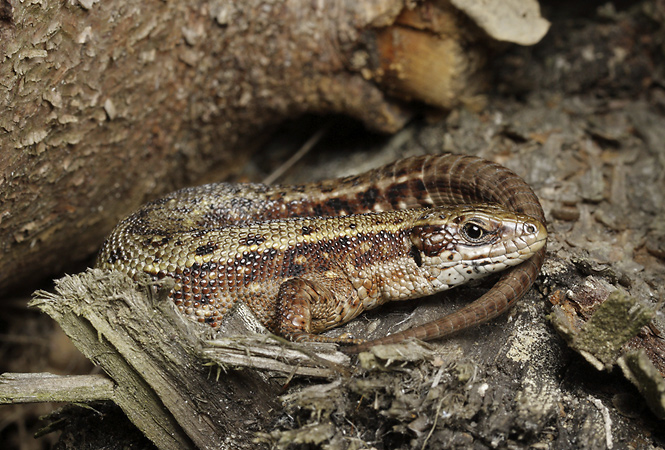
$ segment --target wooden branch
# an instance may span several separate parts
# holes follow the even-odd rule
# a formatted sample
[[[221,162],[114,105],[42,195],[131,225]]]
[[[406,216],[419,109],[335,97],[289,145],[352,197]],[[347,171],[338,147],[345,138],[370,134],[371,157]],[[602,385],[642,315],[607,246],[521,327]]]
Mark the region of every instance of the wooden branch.
[[[114,400],[114,382],[104,375],[57,375],[49,373],[5,373],[0,376],[0,404],[32,403],[37,402],[87,402],[99,400]]]
[[[281,373],[290,376],[296,375],[317,378],[331,378],[343,375],[350,376],[350,358],[345,354],[338,351],[335,344],[310,343],[294,344],[273,336],[257,335],[232,337],[207,341],[202,353],[213,362],[221,366],[242,367]]]

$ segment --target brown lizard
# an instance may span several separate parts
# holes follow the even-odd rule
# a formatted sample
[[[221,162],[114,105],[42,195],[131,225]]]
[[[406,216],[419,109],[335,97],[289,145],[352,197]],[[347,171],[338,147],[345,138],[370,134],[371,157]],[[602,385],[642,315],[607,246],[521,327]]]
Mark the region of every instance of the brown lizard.
[[[132,276],[144,271],[156,278],[172,277],[176,282],[169,294],[182,313],[218,328],[228,310],[238,301],[244,301],[270,331],[288,338],[359,344],[350,349],[359,351],[377,343],[398,342],[411,336],[430,340],[489,319],[506,310],[530,288],[543,262],[547,232],[542,208],[530,187],[511,171],[495,163],[473,157],[456,155],[432,155],[402,160],[357,176],[293,186],[219,183],[180,190],[141,208],[118,225],[100,250],[97,267],[118,269]],[[348,338],[330,338],[316,334],[351,320],[363,311],[392,300],[401,300],[425,296],[512,266],[490,291],[473,303],[437,321],[369,342]]]

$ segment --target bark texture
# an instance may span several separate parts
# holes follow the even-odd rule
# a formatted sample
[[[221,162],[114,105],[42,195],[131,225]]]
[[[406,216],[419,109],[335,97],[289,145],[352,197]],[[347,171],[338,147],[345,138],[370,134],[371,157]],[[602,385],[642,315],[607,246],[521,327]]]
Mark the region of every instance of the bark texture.
[[[446,63],[438,71],[438,98],[432,98],[422,88],[415,94],[406,88],[393,48],[412,58],[411,44],[401,42],[400,35],[387,32],[405,8],[405,0],[335,1],[328,2],[251,0],[243,2],[208,0],[165,2],[154,0],[138,2],[82,0],[62,2],[47,0],[36,2],[3,1],[0,16],[0,236],[0,292],[32,278],[56,273],[93,253],[116,222],[147,199],[181,186],[223,179],[234,173],[277,123],[305,112],[342,113],[356,117],[373,129],[394,133],[410,115],[400,102],[383,91],[450,107],[467,87],[466,74],[475,70],[477,57],[462,50],[465,39],[457,27],[469,25],[450,7],[425,2],[409,13],[420,23],[420,37],[438,44],[417,44],[424,58],[434,57]],[[394,87],[384,74],[392,73],[402,84]],[[384,34],[378,45],[378,29]],[[445,37],[436,28],[445,27]]]

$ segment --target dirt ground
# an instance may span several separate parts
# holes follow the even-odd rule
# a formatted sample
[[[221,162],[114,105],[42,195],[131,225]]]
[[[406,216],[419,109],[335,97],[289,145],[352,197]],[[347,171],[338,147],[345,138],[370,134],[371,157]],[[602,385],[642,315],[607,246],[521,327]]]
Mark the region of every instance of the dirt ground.
[[[640,392],[625,376],[614,358],[604,359],[575,340],[570,327],[582,326],[615,291],[654,311],[652,326],[644,328],[621,350],[643,348],[656,368],[664,374],[662,336],[665,325],[659,308],[665,296],[665,2],[641,2],[544,4],[544,15],[553,23],[547,38],[532,48],[509,48],[492,62],[493,82],[486,97],[447,113],[427,111],[394,136],[373,135],[352,121],[337,117],[309,117],[286,125],[246,169],[246,179],[259,180],[297,148],[300,142],[322,127],[330,127],[319,145],[280,182],[303,181],[359,172],[405,156],[446,152],[472,154],[499,162],[521,175],[539,195],[548,219],[548,255],[537,285],[508,315],[415,352],[410,360],[393,360],[393,371],[378,370],[386,359],[362,361],[366,370],[351,380],[322,383],[293,382],[283,395],[284,408],[261,434],[260,441],[274,448],[476,448],[528,448],[551,449],[582,448],[664,448],[665,443],[656,390]],[[0,317],[0,372],[90,373],[95,370],[67,344],[67,339],[47,317],[25,307],[30,292],[44,286],[34,285],[6,303]],[[427,321],[468,301],[490,286],[491,282],[408,304],[393,305],[372,312],[336,331],[375,337]],[[47,422],[37,419],[58,405],[0,406],[0,448],[49,449],[57,439],[56,433],[35,439],[31,436]],[[635,307],[632,303],[618,322],[630,324]]]

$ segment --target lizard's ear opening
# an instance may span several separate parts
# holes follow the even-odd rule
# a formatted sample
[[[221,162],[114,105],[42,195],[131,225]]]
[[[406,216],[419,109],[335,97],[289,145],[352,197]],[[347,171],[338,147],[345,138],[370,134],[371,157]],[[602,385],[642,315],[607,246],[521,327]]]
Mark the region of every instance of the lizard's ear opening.
[[[410,251],[410,255],[413,259],[417,267],[422,267],[422,257],[421,252],[417,246],[413,244]]]

